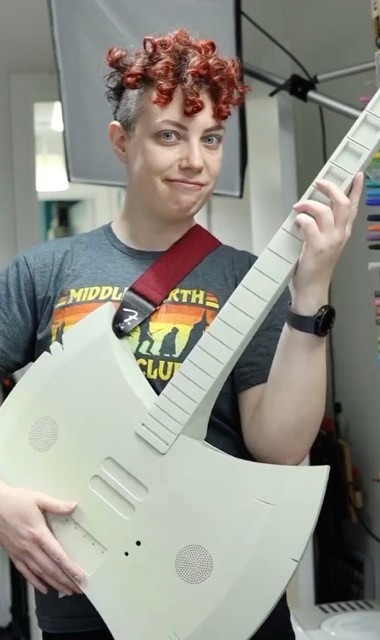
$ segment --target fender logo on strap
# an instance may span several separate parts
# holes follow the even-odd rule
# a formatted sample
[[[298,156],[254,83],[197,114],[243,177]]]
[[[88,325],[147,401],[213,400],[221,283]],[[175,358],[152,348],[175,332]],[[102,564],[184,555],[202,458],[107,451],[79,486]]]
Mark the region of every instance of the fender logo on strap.
[[[120,338],[131,332],[134,328],[140,324],[156,310],[155,306],[131,289],[128,289],[125,293],[122,301],[117,312],[114,317],[113,328],[116,335]]]

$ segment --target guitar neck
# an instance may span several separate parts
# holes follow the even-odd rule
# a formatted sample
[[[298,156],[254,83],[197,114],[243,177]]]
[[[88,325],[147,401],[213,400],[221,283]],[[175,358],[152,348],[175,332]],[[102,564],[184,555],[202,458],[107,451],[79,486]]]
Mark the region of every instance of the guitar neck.
[[[295,221],[297,215],[293,210],[228,300],[190,354],[152,406],[146,419],[136,431],[161,453],[166,453],[180,434],[184,431],[193,437],[204,438],[211,409],[226,379],[233,367],[288,283],[299,258],[303,240]],[[353,125],[316,178],[329,180],[347,194],[355,174],[366,166],[380,145],[380,89]],[[300,200],[312,199],[329,205],[330,199],[318,189],[314,181]]]

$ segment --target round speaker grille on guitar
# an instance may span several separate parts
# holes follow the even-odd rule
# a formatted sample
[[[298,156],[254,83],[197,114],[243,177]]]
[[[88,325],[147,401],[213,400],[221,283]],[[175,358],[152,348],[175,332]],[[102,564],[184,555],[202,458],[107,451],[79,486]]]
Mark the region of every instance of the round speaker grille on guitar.
[[[29,434],[29,440],[31,447],[37,451],[42,452],[49,450],[55,445],[58,439],[58,434],[59,432],[57,423],[51,417],[41,417],[32,424]]]
[[[205,581],[211,576],[213,569],[213,558],[206,548],[200,545],[191,544],[184,547],[177,553],[175,564],[176,571],[179,577],[186,582],[194,584],[199,584]]]

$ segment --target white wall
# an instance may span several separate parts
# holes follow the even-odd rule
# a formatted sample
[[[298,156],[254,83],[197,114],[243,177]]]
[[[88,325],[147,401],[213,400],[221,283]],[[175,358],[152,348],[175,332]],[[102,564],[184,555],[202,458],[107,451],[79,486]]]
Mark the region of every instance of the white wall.
[[[16,237],[15,214],[13,183],[13,166],[11,134],[10,77],[11,73],[50,73],[55,71],[47,8],[45,0],[30,0],[26,3],[22,0],[1,0],[0,15],[0,174],[0,268],[6,264],[13,255],[16,249]],[[28,211],[23,215],[28,216]]]
[[[47,200],[53,201],[60,200],[82,200],[82,214],[78,209],[76,213],[78,233],[101,225],[111,220],[120,210],[124,194],[121,188],[82,184],[69,184],[68,190],[56,192],[41,192],[37,194],[35,190],[35,133],[33,113],[35,103],[40,102],[54,103],[59,97],[57,75],[53,73],[19,74],[10,74],[10,91],[13,168],[14,200],[14,216],[16,236],[16,251],[20,252],[41,241],[41,228],[39,216],[38,201]],[[55,152],[63,154],[63,134],[55,134],[62,136],[61,145],[56,145]],[[84,210],[90,226],[79,226],[84,223]]]

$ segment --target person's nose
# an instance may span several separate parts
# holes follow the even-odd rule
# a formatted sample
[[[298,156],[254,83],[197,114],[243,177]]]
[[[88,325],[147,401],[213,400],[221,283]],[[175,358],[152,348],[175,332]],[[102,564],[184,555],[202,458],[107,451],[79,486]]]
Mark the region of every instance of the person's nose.
[[[183,170],[190,170],[198,172],[202,171],[204,165],[203,154],[202,148],[200,143],[195,141],[189,141],[184,148],[184,152],[181,159],[180,164],[180,168]]]

